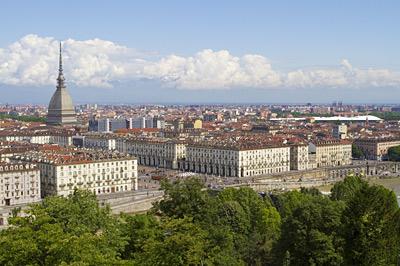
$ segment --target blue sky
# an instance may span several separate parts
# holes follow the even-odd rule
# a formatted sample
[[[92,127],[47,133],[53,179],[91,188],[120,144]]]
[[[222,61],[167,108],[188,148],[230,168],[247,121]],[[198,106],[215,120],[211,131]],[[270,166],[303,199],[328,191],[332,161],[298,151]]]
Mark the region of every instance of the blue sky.
[[[9,47],[16,42],[24,43],[25,37],[34,33],[35,38],[29,38],[28,52],[38,45],[53,47],[57,40],[73,40],[65,44],[66,56],[71,69],[66,66],[66,78],[70,77],[69,88],[76,102],[94,101],[103,102],[151,102],[155,100],[162,102],[234,101],[259,102],[329,102],[333,100],[341,100],[349,102],[396,102],[392,99],[400,96],[400,66],[399,1],[163,1],[5,1],[0,2],[0,50],[0,64],[10,64],[15,57],[8,55],[17,53]],[[16,102],[46,102],[53,87],[50,81],[56,73],[48,73],[49,80],[38,78],[38,70],[34,62],[49,55],[40,52],[29,55],[26,59],[2,76],[0,66],[0,91],[5,96],[3,101]],[[101,50],[108,59],[109,68],[90,71],[95,61],[79,53],[78,41],[85,42],[82,51],[98,59]],[[94,39],[111,42],[117,46],[118,53],[104,51],[105,44],[87,42]],[[100,75],[104,76],[107,69],[122,68],[121,73],[117,71],[99,86],[97,81]],[[53,61],[43,60],[50,65],[39,70],[51,72]],[[132,64],[132,60],[146,60],[143,64]],[[81,75],[82,71],[89,71],[92,76]],[[34,78],[23,79],[35,72]],[[45,44],[40,40],[50,38]],[[233,63],[238,65],[228,71]],[[246,57],[254,54],[261,57]],[[23,66],[28,61],[31,67]],[[125,47],[130,51],[120,51]],[[170,58],[175,54],[180,58]],[[213,72],[224,73],[219,76]],[[208,48],[213,52],[204,52]],[[21,98],[21,92],[27,96]],[[228,51],[224,54],[218,51]]]

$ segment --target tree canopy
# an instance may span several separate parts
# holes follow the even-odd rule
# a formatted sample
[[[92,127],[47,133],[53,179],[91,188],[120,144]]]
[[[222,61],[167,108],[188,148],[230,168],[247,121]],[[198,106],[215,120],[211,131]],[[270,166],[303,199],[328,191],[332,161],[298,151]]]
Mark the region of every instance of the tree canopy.
[[[46,122],[46,118],[44,117],[31,116],[23,115],[18,115],[4,114],[0,114],[0,119],[11,119],[19,121],[28,122]]]
[[[400,145],[398,146],[392,147],[388,149],[388,156],[389,160],[394,161],[400,161]]]
[[[365,156],[364,152],[357,146],[358,145],[352,144],[352,157],[354,158],[361,159],[365,157]]]
[[[261,195],[249,188],[228,188],[221,191],[208,191],[199,180],[194,178],[172,183],[164,182],[165,197],[147,214],[127,215],[112,215],[108,207],[100,207],[94,195],[89,192],[77,190],[68,197],[49,197],[31,207],[25,214],[11,219],[11,227],[0,232],[0,265],[278,265],[397,265],[400,252],[400,212],[394,193],[380,186],[370,185],[360,177],[350,176],[333,186],[330,197],[323,195],[313,188],[296,191],[270,193]]]

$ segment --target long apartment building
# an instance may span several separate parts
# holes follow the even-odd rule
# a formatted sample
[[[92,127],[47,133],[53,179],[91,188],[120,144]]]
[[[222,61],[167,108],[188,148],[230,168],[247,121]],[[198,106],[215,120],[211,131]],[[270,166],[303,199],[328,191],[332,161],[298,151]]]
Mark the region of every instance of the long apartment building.
[[[10,130],[0,132],[0,141],[19,142],[28,142],[34,144],[57,144],[61,146],[72,146],[72,137],[75,133],[67,131],[51,130],[43,129],[45,130],[31,130],[25,129],[27,130],[16,130],[18,131]]]
[[[313,141],[309,143],[309,151],[311,159],[310,164],[314,166],[311,168],[330,167],[337,166],[350,165],[352,161],[352,145],[350,141],[344,140],[325,140],[323,141]]]
[[[263,137],[247,136],[221,137],[207,141],[196,141],[189,144],[176,138],[119,136],[118,134],[88,134],[83,137],[83,147],[107,150],[114,150],[135,156],[138,160],[138,164],[143,165],[183,170],[216,175],[241,177],[273,174],[293,170],[307,170],[322,167],[331,167],[351,164],[351,142],[344,140],[337,140],[315,141],[308,144],[297,142],[287,145],[282,145],[285,142]]]
[[[281,145],[266,145],[255,143],[220,143],[216,142],[212,143],[204,143],[189,144],[186,150],[185,170],[195,172],[222,176],[239,177],[244,177],[285,172],[290,170],[290,147]]]
[[[185,157],[186,151],[186,146],[185,142],[174,139],[161,138],[155,137],[122,137],[115,134],[87,134],[80,137],[82,139],[83,147],[88,148],[107,150],[117,150],[117,151],[135,156],[138,160],[138,164],[143,165],[175,169],[180,168],[180,161]]]
[[[386,160],[388,157],[388,152],[389,148],[393,147],[398,146],[400,145],[400,139],[396,138],[361,138],[354,141],[354,144],[360,148],[364,155],[366,159],[373,160]]]
[[[79,149],[64,149],[55,151],[32,151],[12,157],[13,161],[36,163],[40,171],[42,197],[50,195],[59,195],[66,196],[72,193],[75,188],[86,189],[96,194],[110,193],[135,190],[137,189],[137,162],[136,158],[115,152],[98,151]]]
[[[181,168],[180,162],[186,155],[186,143],[183,141],[171,139],[157,138],[119,138],[116,143],[117,150],[137,157],[139,164],[144,165],[167,168],[176,169]]]

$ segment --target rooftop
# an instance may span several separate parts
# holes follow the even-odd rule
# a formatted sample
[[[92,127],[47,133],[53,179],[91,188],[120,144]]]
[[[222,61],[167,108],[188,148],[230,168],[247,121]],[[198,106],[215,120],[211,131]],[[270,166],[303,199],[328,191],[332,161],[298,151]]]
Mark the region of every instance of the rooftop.
[[[30,151],[13,157],[14,160],[27,161],[29,162],[44,163],[55,165],[67,165],[82,164],[98,162],[104,162],[126,160],[133,160],[134,157],[124,154],[118,152],[102,151],[85,149],[69,148],[65,148],[60,150]]]

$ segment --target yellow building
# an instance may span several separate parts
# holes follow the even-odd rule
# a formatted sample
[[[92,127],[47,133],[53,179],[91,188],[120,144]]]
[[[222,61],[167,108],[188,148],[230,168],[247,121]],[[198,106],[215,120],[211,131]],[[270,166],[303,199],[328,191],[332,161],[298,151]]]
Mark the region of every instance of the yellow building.
[[[202,127],[202,120],[200,119],[196,119],[193,123],[193,128],[196,129],[201,129]]]

